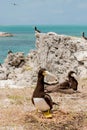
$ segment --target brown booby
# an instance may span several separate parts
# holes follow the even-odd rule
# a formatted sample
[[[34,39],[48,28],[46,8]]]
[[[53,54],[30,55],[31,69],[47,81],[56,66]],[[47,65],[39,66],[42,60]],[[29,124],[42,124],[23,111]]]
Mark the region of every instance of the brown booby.
[[[87,37],[85,37],[85,33],[83,31],[82,36],[86,41],[87,39]]]
[[[78,82],[75,78],[76,76],[76,72],[72,71],[71,70],[68,74],[69,84],[70,88],[71,88],[76,91],[78,86]]]
[[[41,33],[41,31],[37,29],[36,25],[35,27],[35,31],[39,33]]]
[[[73,71],[71,71],[69,72],[67,78],[68,76],[68,79],[61,83],[57,85],[53,88],[50,89],[50,88],[45,89],[48,91],[45,91],[49,93],[54,92],[63,92],[63,90],[66,94],[66,91],[64,90],[71,89],[72,89],[76,91],[78,86],[78,81],[74,78],[76,77],[75,74],[77,74]]]
[[[57,104],[53,102],[50,96],[50,95],[47,94],[44,90],[44,76],[49,75],[47,74],[51,75],[49,74],[53,75],[49,72],[45,70],[47,69],[41,68],[38,73],[38,78],[36,87],[33,93],[32,100],[32,102],[38,110],[42,111],[47,118],[52,117],[51,113],[50,112],[50,111],[53,107],[54,104]]]
[[[13,53],[11,50],[8,50],[8,54]]]

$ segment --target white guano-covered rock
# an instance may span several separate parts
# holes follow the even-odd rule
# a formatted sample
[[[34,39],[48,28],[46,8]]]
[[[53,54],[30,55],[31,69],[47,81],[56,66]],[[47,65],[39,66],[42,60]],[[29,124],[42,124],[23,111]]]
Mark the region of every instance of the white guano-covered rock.
[[[3,80],[9,79],[14,81],[15,85],[23,87],[28,87],[34,85],[36,85],[37,77],[38,72],[41,67],[45,68],[49,71],[53,73],[58,78],[59,82],[67,78],[67,73],[71,70],[75,70],[73,71],[77,72],[78,78],[83,78],[87,77],[87,41],[81,37],[82,38],[69,36],[64,35],[60,35],[52,32],[46,33],[40,33],[36,32],[35,34],[36,38],[36,44],[35,42],[36,48],[36,49],[31,51],[27,56],[23,55],[25,54],[20,52],[18,53],[12,53],[8,54],[7,59],[6,57],[5,62],[0,69],[0,79]]]

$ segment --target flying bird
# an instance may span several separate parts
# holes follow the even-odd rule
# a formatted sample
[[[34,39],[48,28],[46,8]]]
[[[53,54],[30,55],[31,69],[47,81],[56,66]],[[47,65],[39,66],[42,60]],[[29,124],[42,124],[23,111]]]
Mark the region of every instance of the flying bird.
[[[10,3],[11,5],[16,6],[18,5],[14,2],[15,3]]]
[[[15,6],[18,4],[14,3],[12,4]]]

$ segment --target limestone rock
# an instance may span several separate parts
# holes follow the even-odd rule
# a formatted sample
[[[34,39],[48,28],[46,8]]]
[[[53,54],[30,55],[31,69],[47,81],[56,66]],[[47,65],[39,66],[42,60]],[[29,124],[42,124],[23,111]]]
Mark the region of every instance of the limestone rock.
[[[87,60],[86,62],[87,56],[87,41],[82,38],[77,37],[73,37],[64,35],[60,35],[51,32],[46,34],[42,33],[38,33],[38,38],[36,33],[36,38],[37,56],[37,63],[39,67],[43,67],[48,69],[50,71],[54,73],[59,78],[59,82],[60,81],[66,77],[67,73],[71,70],[73,70],[77,72],[79,78],[81,75],[82,77],[86,76],[87,73],[84,76],[84,72],[87,72],[86,68],[87,68]]]
[[[12,37],[13,35],[13,34],[5,32],[0,32],[0,37]]]
[[[14,80],[15,84],[22,87],[27,86],[25,87],[31,86],[36,84],[38,71],[41,67],[47,68],[46,69],[56,75],[59,80],[59,82],[66,79],[67,73],[71,70],[73,70],[77,72],[79,78],[82,78],[87,77],[87,42],[85,39],[77,37],[68,36],[64,35],[60,35],[52,32],[46,33],[37,33],[37,32],[35,33],[36,39],[36,50],[32,50],[25,58],[24,53],[20,52],[16,53],[10,53],[8,54],[4,64],[3,63],[3,67],[0,68],[0,79],[10,79]]]
[[[11,66],[18,67],[19,67],[23,65],[25,61],[24,53],[20,52],[16,53],[9,53],[7,56],[6,61],[5,59],[5,64],[7,64]]]

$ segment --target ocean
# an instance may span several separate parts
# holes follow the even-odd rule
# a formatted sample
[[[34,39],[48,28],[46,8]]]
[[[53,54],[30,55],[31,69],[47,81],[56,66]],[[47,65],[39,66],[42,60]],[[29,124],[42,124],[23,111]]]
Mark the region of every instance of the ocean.
[[[27,55],[30,51],[31,50],[35,49],[35,36],[34,27],[36,26],[32,25],[24,25],[18,26],[20,25],[16,25],[14,26],[11,25],[7,26],[0,26],[0,32],[6,32],[11,33],[15,36],[11,37],[0,37],[0,63],[3,63],[7,55],[8,51],[8,50],[12,50],[12,52],[24,52],[25,55]],[[84,31],[86,35],[87,33],[87,26],[74,25],[70,26],[72,25],[38,25],[37,27],[40,31],[44,33],[51,32],[55,32],[59,34],[61,34],[73,36],[81,37],[83,31]]]

